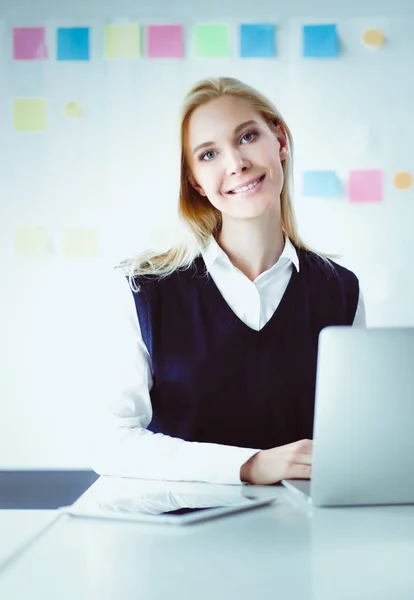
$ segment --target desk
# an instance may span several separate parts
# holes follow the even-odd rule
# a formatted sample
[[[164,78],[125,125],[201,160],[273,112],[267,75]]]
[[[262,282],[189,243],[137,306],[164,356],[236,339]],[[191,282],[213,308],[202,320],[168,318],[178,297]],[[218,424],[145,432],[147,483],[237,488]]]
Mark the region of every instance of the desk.
[[[277,493],[278,501],[266,507],[184,527],[110,520],[83,519],[62,515],[28,548],[0,574],[0,599],[5,600],[41,598],[45,600],[116,600],[177,598],[184,600],[274,599],[323,600],[414,600],[414,506],[364,507],[317,509],[307,505],[280,486],[254,486],[254,492],[262,497]],[[211,486],[207,484],[134,481],[143,490],[169,489],[184,493],[225,492],[240,494],[249,486]],[[127,487],[132,481],[100,478],[75,504],[82,502],[100,492],[110,479],[112,484]]]
[[[56,517],[56,511],[52,510],[9,510],[0,510],[0,569],[3,562],[12,554],[28,542],[31,538],[35,536],[49,523]]]

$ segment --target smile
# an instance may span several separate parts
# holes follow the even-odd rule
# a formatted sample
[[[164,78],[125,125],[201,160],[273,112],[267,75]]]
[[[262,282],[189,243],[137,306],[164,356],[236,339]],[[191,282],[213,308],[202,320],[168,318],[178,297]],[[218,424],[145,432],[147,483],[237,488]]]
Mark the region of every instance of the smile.
[[[243,195],[250,194],[254,190],[255,192],[259,190],[255,188],[261,187],[261,183],[262,183],[265,177],[265,173],[263,175],[247,185],[242,186],[234,189],[228,192],[229,194],[236,195]]]

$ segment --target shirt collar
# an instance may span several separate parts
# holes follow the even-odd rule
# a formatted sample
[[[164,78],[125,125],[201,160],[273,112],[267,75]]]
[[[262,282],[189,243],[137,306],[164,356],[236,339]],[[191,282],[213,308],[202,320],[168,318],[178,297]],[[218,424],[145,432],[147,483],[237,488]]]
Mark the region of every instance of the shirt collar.
[[[222,260],[233,266],[227,255],[219,245],[213,235],[211,237],[202,251],[202,256],[209,272],[214,263],[218,260]],[[292,262],[298,272],[299,272],[299,260],[296,248],[291,241],[289,237],[285,235],[285,245],[280,257],[279,260],[285,258]]]

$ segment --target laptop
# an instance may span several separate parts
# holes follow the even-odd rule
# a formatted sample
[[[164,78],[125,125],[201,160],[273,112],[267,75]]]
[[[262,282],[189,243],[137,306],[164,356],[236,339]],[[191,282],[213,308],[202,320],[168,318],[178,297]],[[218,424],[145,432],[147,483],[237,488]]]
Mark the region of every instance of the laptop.
[[[350,326],[331,326],[322,330],[319,336],[316,382],[312,474],[312,480],[288,479],[281,481],[285,486],[315,506],[334,506],[404,504],[414,503],[414,328],[358,328]]]

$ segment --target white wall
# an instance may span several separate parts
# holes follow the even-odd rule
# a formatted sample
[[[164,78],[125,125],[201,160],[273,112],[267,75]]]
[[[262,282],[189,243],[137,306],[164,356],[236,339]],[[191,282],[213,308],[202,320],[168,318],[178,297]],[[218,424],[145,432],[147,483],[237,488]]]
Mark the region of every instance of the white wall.
[[[60,3],[54,1],[0,0],[0,263],[2,274],[0,332],[0,467],[88,467],[90,458],[90,432],[95,414],[110,388],[110,289],[106,275],[114,262],[152,243],[155,229],[167,226],[175,216],[178,185],[178,111],[183,95],[195,80],[209,74],[237,76],[260,89],[275,102],[291,127],[296,145],[296,206],[301,231],[306,240],[318,249],[343,254],[342,262],[357,272],[364,292],[369,326],[414,325],[414,290],[411,262],[414,191],[398,192],[390,185],[394,170],[414,170],[412,153],[414,90],[412,81],[414,8],[412,0],[392,2],[365,0],[351,6],[326,0],[285,2],[258,0],[254,3],[216,0],[207,3],[154,1],[145,5],[134,0]],[[143,24],[178,23],[185,25],[187,48],[185,60],[168,61],[105,62],[102,53],[103,27],[119,17]],[[231,24],[235,48],[237,26],[241,21],[272,22],[278,26],[278,57],[268,60],[219,59],[202,61],[191,56],[191,26],[204,21]],[[336,169],[344,181],[350,168],[383,168],[386,182],[384,203],[376,205],[350,205],[345,198],[336,201],[301,198],[300,171],[308,169]],[[304,62],[300,56],[300,26],[313,22],[337,22],[344,47],[340,60]],[[74,25],[92,27],[92,60],[85,64],[64,64],[53,59],[55,27]],[[46,134],[15,134],[11,116],[13,97],[40,96],[48,99],[51,127]],[[51,59],[37,63],[15,62],[10,57],[11,27],[46,25]],[[14,229],[23,225],[46,225],[54,234],[55,252],[45,259],[22,259],[15,256],[13,244]],[[100,258],[88,261],[63,260],[60,250],[62,229],[70,227],[94,227],[100,232]],[[372,53],[363,48],[358,40],[362,31],[371,25],[381,27],[389,41],[380,52]],[[62,119],[61,106],[68,100],[79,100],[86,112],[79,124]]]

